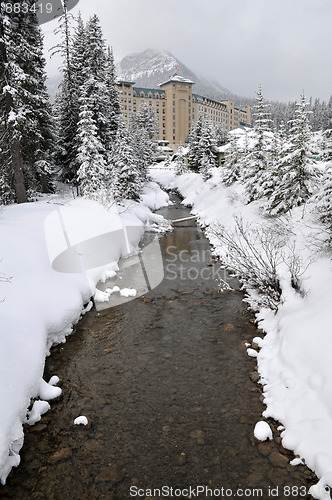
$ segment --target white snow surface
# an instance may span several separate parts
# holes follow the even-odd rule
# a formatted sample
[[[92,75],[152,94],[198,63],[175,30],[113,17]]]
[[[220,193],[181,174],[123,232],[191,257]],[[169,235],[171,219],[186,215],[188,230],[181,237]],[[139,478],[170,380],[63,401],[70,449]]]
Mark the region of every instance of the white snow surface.
[[[84,425],[84,426],[88,425],[88,420],[86,416],[80,416],[76,418],[75,417],[74,424],[77,425]]]
[[[282,220],[290,240],[295,244],[303,263],[303,273],[301,277],[302,296],[291,287],[289,277],[281,263],[278,269],[282,290],[283,301],[276,312],[263,308],[256,315],[259,325],[265,332],[264,339],[259,341],[257,356],[258,369],[263,387],[266,409],[262,416],[274,418],[285,427],[281,434],[283,446],[292,450],[322,479],[319,485],[310,489],[315,498],[326,498],[322,484],[332,486],[332,364],[331,360],[332,346],[332,263],[330,258],[319,251],[319,242],[322,238],[322,229],[314,218],[313,205],[308,204],[304,207],[298,207]],[[250,226],[261,225],[263,229],[277,221],[265,218],[261,209],[262,202],[254,202],[247,205],[243,203],[243,186],[237,183],[228,188],[221,183],[221,169],[214,168],[212,172],[212,178],[205,183],[199,174],[189,173],[178,176],[173,171],[153,170],[153,178],[163,186],[177,190],[184,198],[183,204],[192,205],[192,212],[203,226],[208,226],[217,220],[228,229],[234,227],[234,215],[241,216],[244,222]],[[219,241],[211,239],[215,252],[222,257],[227,251]]]
[[[267,422],[263,421],[260,421],[256,423],[254,430],[254,434],[255,438],[261,441],[272,440],[273,436],[271,428]]]
[[[57,272],[52,266],[53,258],[61,252],[68,242],[66,238],[73,244],[117,229],[119,217],[92,200],[53,195],[38,202],[2,207],[0,213],[0,318],[1,323],[0,374],[0,480],[4,484],[11,468],[20,462],[19,451],[23,444],[23,422],[34,424],[49,407],[48,401],[61,395],[61,389],[55,386],[59,379],[52,377],[49,383],[43,381],[45,358],[53,344],[64,342],[83,313],[91,308],[90,298],[96,291],[97,282],[113,275],[123,250],[115,241],[113,251],[115,262],[92,269],[87,273]],[[136,249],[146,226],[158,230],[158,224],[163,224],[163,218],[150,211],[169,204],[168,195],[163,192],[156,183],[150,182],[144,189],[142,204],[125,200],[119,210],[122,225],[134,228],[128,243],[131,249]],[[58,215],[60,209],[65,218],[67,234],[62,230]],[[27,411],[32,401],[32,410]]]

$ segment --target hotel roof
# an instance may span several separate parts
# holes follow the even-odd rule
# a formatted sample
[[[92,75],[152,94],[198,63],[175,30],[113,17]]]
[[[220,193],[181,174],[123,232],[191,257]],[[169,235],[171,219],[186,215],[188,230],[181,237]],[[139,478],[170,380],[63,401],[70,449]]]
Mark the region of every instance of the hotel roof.
[[[161,86],[171,82],[177,82],[190,84],[194,84],[195,82],[192,81],[181,76],[176,73],[166,81],[159,84],[158,86]]]

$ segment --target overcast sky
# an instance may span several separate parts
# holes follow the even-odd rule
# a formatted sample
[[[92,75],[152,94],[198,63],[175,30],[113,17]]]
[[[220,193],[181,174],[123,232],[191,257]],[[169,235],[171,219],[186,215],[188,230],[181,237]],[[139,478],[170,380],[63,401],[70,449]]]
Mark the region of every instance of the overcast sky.
[[[332,0],[123,0],[79,0],[78,6],[72,11],[74,15],[80,10],[85,21],[95,12],[100,19],[106,42],[112,46],[116,62],[129,53],[142,51],[148,48],[161,48],[169,51],[194,72],[215,79],[234,93],[253,98],[260,83],[263,87],[263,93],[266,98],[280,101],[297,100],[303,90],[307,97],[317,97],[327,101],[332,93],[332,68],[331,59],[332,37]],[[55,44],[52,34],[56,22],[43,24],[46,49]],[[54,76],[58,62],[54,60],[48,63],[49,76]]]

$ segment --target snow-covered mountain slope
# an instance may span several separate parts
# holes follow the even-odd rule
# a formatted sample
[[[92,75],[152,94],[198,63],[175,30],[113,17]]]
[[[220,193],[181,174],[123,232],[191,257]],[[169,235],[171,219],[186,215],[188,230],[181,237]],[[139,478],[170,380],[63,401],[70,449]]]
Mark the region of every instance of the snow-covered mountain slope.
[[[213,83],[208,80],[197,75],[186,66],[178,59],[170,53],[164,50],[148,49],[142,52],[131,54],[123,58],[121,62],[117,64],[117,76],[121,79],[132,81],[138,86],[149,88],[156,88],[158,84],[164,81],[177,72],[182,76],[190,79],[196,82],[192,90],[196,93],[214,99],[223,99],[232,97],[231,92],[218,83]]]

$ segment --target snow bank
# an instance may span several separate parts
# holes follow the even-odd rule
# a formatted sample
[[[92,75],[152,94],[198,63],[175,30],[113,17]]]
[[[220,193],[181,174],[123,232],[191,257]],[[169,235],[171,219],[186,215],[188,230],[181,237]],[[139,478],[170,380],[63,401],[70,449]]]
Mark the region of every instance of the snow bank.
[[[299,251],[303,262],[304,272],[301,278],[302,294],[296,292],[290,285],[289,277],[280,264],[278,269],[281,281],[283,302],[276,313],[268,309],[261,309],[257,316],[260,326],[266,333],[264,339],[259,341],[259,352],[249,349],[247,354],[257,356],[258,370],[262,380],[266,409],[262,416],[273,418],[281,422],[285,428],[281,434],[283,446],[292,450],[322,479],[322,483],[310,491],[317,498],[324,498],[322,484],[332,486],[332,364],[331,360],[332,344],[331,326],[332,322],[332,265],[330,259],[317,253],[317,243],[321,238],[321,230],[314,221],[309,204],[304,211],[303,207],[295,208],[290,217],[283,218],[282,224],[289,238]],[[221,182],[219,169],[213,169],[212,178],[205,183],[199,174],[187,173],[177,177],[174,172],[164,171],[154,172],[154,179],[169,188],[178,190],[184,198],[184,203],[192,205],[192,213],[198,216],[200,223],[206,227],[217,220],[228,229],[234,227],[234,216],[240,216],[248,226],[261,224],[262,229],[277,223],[263,217],[259,201],[247,205],[243,204],[243,186],[236,184],[227,189]],[[211,242],[220,256],[225,255],[226,249],[212,236]]]
[[[59,380],[52,378],[49,384],[42,380],[45,360],[53,343],[64,342],[83,313],[91,307],[84,308],[96,290],[96,285],[98,281],[114,274],[117,268],[117,262],[124,253],[135,250],[146,226],[157,231],[159,224],[163,223],[163,218],[152,213],[150,208],[156,209],[169,203],[168,196],[152,181],[144,189],[143,202],[139,204],[125,200],[119,209],[120,214],[113,210],[107,210],[91,200],[54,197],[39,202],[5,207],[0,213],[0,310],[1,318],[0,381],[0,479],[3,484],[12,467],[18,465],[20,460],[19,453],[23,443],[23,422],[30,424],[37,422],[49,407],[48,401],[60,396],[61,389],[53,385]],[[82,263],[86,264],[88,256],[78,248],[82,243],[119,230],[123,225],[128,229],[126,248],[114,237],[110,250],[113,261],[103,262],[104,255],[100,253],[100,263],[94,257],[80,273],[74,266]],[[32,409],[28,410],[33,399]]]

